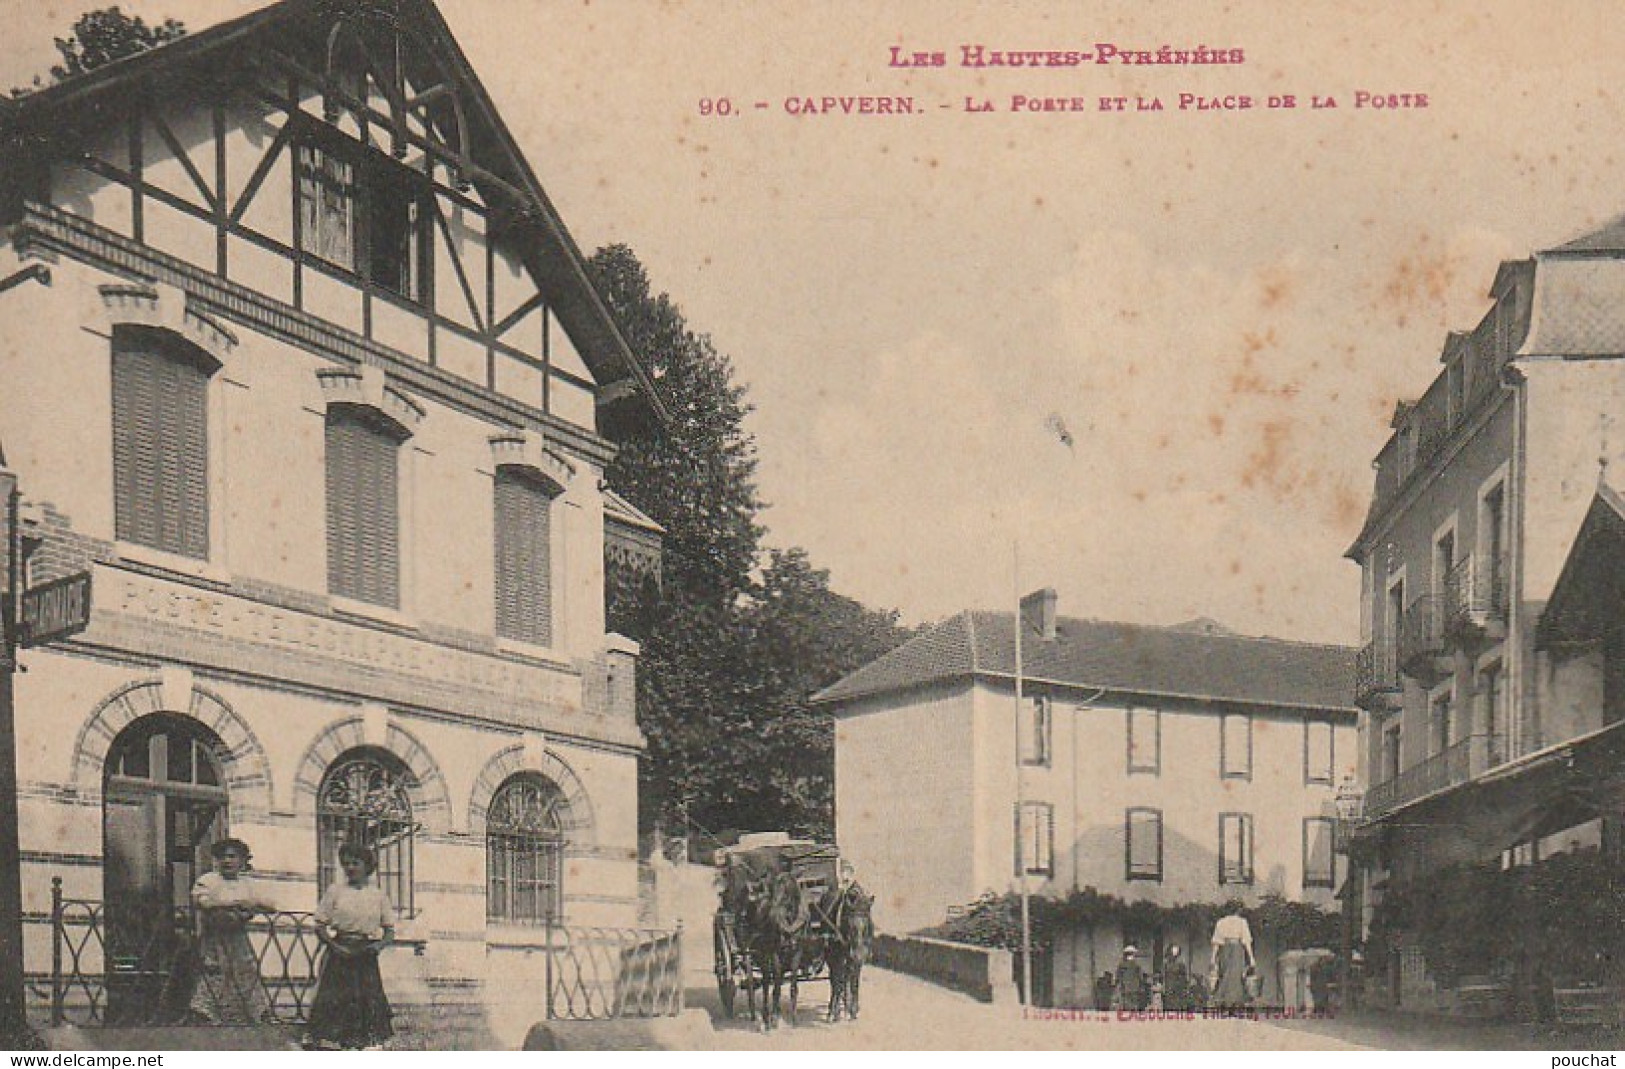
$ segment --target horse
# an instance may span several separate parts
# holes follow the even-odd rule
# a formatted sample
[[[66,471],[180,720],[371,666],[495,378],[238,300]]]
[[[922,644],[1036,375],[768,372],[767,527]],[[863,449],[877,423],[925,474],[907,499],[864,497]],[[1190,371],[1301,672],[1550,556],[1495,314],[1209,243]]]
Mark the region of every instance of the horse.
[[[833,910],[826,910],[829,935],[824,948],[831,992],[827,1018],[831,1022],[839,1021],[843,1008],[850,1019],[856,1020],[859,1012],[859,992],[862,967],[871,954],[874,933],[871,914],[873,898],[855,884],[833,896]]]
[[[809,918],[809,909],[799,884],[791,873],[779,870],[751,883],[746,892],[746,907],[742,915],[745,921],[742,939],[761,978],[763,1030],[772,1030],[781,1014],[781,995],[784,978],[788,975],[790,983],[790,1022],[794,1024],[797,999],[797,978],[800,968],[801,946]],[[746,987],[751,1016],[755,1017],[754,984]]]

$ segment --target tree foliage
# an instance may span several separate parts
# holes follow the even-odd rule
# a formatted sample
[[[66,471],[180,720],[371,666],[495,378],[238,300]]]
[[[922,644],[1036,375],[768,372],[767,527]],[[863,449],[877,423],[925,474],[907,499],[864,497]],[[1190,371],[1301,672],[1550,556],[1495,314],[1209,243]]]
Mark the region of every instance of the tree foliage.
[[[644,643],[639,672],[639,717],[649,747],[639,780],[643,824],[706,829],[781,829],[827,837],[831,832],[833,734],[828,716],[808,708],[807,697],[902,640],[894,613],[875,613],[829,589],[827,573],[814,567],[803,550],[762,552],[755,445],[743,422],[751,410],[730,362],[706,336],[693,330],[668,294],[657,293],[631,249],[618,245],[601,249],[590,261],[594,279],[634,351],[643,359],[671,414],[670,421],[642,420],[614,428],[619,454],[606,473],[608,484],[666,528],[660,590],[610,578],[609,623]]]
[[[61,62],[51,67],[50,76],[54,82],[60,82],[184,36],[187,31],[183,23],[169,17],[157,26],[149,25],[142,17],[125,15],[118,5],[86,11],[73,24],[67,37],[53,38]],[[31,86],[12,88],[12,97],[24,96],[42,87],[44,78],[35,75]]]
[[[1036,947],[1050,947],[1059,935],[1080,929],[1114,925],[1128,932],[1182,931],[1194,937],[1205,936],[1225,910],[1222,904],[1200,901],[1163,905],[1144,900],[1129,901],[1088,886],[1063,897],[1033,895],[1029,907],[1033,942]],[[1263,896],[1257,904],[1242,909],[1255,936],[1274,945],[1278,950],[1338,947],[1341,939],[1341,913],[1271,894]],[[1020,948],[1020,898],[1016,893],[988,894],[958,911],[944,923],[925,933],[954,942],[1008,949]]]
[[[150,26],[141,17],[124,14],[117,5],[85,12],[73,25],[68,37],[53,40],[62,62],[51,68],[52,76],[57,82],[82,74],[126,57],[134,55],[185,35],[186,27],[177,20],[168,17],[158,26]]]

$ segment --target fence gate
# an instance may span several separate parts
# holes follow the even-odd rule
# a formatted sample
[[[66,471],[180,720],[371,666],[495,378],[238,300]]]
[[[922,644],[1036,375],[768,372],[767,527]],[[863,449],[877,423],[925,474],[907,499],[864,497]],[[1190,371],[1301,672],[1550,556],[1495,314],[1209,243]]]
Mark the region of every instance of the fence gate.
[[[546,1015],[549,1020],[595,1020],[675,1016],[683,1010],[684,998],[680,925],[672,930],[560,926],[547,925]]]

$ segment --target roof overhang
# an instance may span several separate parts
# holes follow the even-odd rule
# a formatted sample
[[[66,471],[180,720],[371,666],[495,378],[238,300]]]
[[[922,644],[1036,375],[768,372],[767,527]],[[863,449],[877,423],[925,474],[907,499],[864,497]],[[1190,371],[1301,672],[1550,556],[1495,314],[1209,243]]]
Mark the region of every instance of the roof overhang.
[[[1427,795],[1356,827],[1352,852],[1367,856],[1382,842],[1405,855],[1426,857],[1430,868],[1452,863],[1490,861],[1510,848],[1545,837],[1615,811],[1625,802],[1625,724],[1625,720],[1514,760],[1471,781]]]

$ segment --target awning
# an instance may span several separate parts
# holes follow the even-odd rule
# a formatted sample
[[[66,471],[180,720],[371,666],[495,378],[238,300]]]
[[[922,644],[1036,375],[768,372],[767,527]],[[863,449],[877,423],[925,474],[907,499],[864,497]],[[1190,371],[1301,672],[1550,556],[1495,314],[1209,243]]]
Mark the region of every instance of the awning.
[[[660,578],[664,529],[652,519],[612,490],[604,489],[604,529],[606,564],[612,568],[623,569],[639,581],[648,580],[658,584]]]
[[[1474,780],[1406,804],[1356,828],[1350,853],[1357,858],[1370,858],[1380,846],[1402,863],[1395,871],[1429,871],[1450,863],[1491,861],[1507,849],[1561,832],[1607,814],[1625,811],[1625,723],[1619,722],[1517,759]]]

